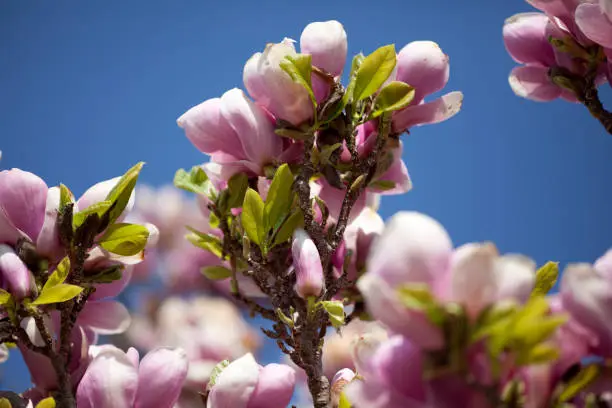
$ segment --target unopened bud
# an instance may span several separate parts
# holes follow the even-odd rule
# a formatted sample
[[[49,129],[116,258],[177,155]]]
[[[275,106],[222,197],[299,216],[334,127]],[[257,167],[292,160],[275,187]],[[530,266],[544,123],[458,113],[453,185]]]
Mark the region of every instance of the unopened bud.
[[[295,289],[299,296],[305,299],[311,296],[317,297],[321,294],[324,284],[322,267],[319,253],[313,241],[303,229],[297,229],[294,234],[292,247],[293,263],[296,275],[296,282]]]
[[[351,369],[345,368],[337,372],[334,377],[331,384],[332,402],[334,404],[334,408],[338,406],[340,397],[346,385],[352,381],[355,376],[355,374]]]

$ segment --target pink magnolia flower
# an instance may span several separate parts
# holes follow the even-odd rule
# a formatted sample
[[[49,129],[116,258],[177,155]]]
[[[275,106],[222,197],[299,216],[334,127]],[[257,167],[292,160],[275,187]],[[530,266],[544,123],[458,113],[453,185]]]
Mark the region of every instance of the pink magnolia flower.
[[[228,91],[220,98],[210,99],[190,109],[177,120],[178,125],[183,128],[190,141],[202,152],[211,155],[211,163],[206,165],[206,172],[219,173],[219,179],[228,180],[232,175],[242,171],[252,174],[263,174],[263,167],[281,158],[281,154],[291,142],[275,134],[273,119],[258,105],[249,100],[242,90],[235,88]],[[209,169],[212,163],[213,167]]]
[[[415,97],[409,106],[393,114],[393,132],[401,133],[415,126],[438,123],[449,119],[460,111],[464,95],[460,92],[450,92],[430,102],[425,102],[423,98],[440,90],[446,86],[449,78],[449,59],[435,42],[429,41],[414,41],[403,47],[397,55],[396,75],[390,79],[407,83],[415,88]]]
[[[612,356],[612,326],[609,319],[609,315],[612,311],[612,250],[610,250],[593,265],[584,263],[569,265],[563,273],[560,290],[562,307],[571,314],[574,323],[585,328],[592,334],[592,338],[596,343],[593,347],[593,351],[600,355],[607,357]]]
[[[355,377],[355,373],[351,369],[345,368],[338,371],[333,377],[331,384],[331,389],[332,403],[334,407],[337,407],[339,403],[340,397],[346,385],[350,383]]]
[[[578,27],[584,34],[588,38],[592,41],[606,48],[612,48],[612,1],[608,0],[599,0],[598,4],[595,2],[584,2],[577,7],[575,13],[575,20]]]
[[[535,263],[523,257],[514,255],[499,256],[495,247],[490,244],[467,244],[454,250],[450,238],[440,223],[425,215],[414,212],[400,212],[389,220],[380,238],[375,241],[367,263],[367,273],[360,278],[357,284],[365,299],[369,312],[393,332],[404,335],[416,345],[428,349],[437,349],[443,345],[442,331],[427,319],[423,313],[403,306],[398,297],[397,288],[407,284],[425,284],[440,301],[461,303],[472,318],[495,301],[505,299],[523,302],[528,298],[535,281]]]
[[[139,348],[148,350],[163,346],[178,347],[184,350],[190,363],[185,385],[198,391],[208,380],[212,370],[219,361],[235,359],[249,352],[255,352],[259,346],[259,336],[243,319],[238,308],[231,302],[222,298],[217,298],[200,296],[189,300],[176,297],[167,298],[151,315],[143,314],[135,314],[131,325],[127,333],[129,339]]]
[[[302,32],[300,39],[300,48],[302,53],[311,55],[313,65],[335,77],[341,76],[347,56],[347,36],[342,24],[334,20],[322,22],[314,22],[307,25]]]
[[[315,244],[305,231],[301,229],[297,229],[294,233],[292,248],[293,263],[296,276],[296,280],[295,289],[299,296],[305,299],[312,296],[316,297],[320,295],[323,289],[324,281],[320,256]]]
[[[207,402],[207,408],[285,408],[290,402],[295,386],[295,372],[290,366],[279,364],[270,364],[264,367],[260,366],[255,360],[253,355],[249,353],[229,364],[217,377],[215,382],[210,391]]]
[[[77,406],[85,408],[143,408],[148,407],[171,408],[177,400],[187,373],[188,363],[185,353],[179,349],[172,349],[160,348],[149,353],[139,362],[139,353],[132,347],[126,353],[113,346],[90,347],[92,359],[77,388],[76,394]]]

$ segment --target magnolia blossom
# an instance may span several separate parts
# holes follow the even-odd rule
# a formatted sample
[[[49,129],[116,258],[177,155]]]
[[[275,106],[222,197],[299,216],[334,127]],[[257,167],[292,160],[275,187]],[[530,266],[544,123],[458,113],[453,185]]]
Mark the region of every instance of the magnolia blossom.
[[[290,402],[295,386],[295,372],[290,366],[279,364],[270,364],[264,367],[260,366],[255,360],[253,355],[249,353],[231,363],[216,377],[215,382],[210,391],[207,402],[207,408],[285,408]]]
[[[132,347],[126,353],[113,346],[94,346],[90,348],[91,361],[76,390],[76,401],[79,408],[143,408],[148,407],[171,408],[178,399],[188,368],[188,363],[185,353],[179,349],[171,349],[161,348],[148,353],[139,363],[139,353]]]
[[[403,47],[398,54],[395,76],[389,79],[404,82],[415,88],[415,95],[409,106],[393,114],[393,131],[399,133],[408,130],[414,126],[437,123],[447,120],[459,112],[462,106],[463,96],[462,92],[450,92],[430,102],[425,102],[424,98],[444,88],[449,80],[449,58],[434,41],[414,41]]]
[[[535,282],[535,264],[530,260],[521,256],[509,255],[500,257],[492,244],[467,244],[454,250],[449,235],[439,223],[426,215],[414,212],[399,212],[388,221],[380,238],[375,241],[367,263],[367,273],[358,281],[357,285],[365,298],[368,309],[373,316],[389,327],[391,331],[405,336],[418,346],[428,349],[435,349],[444,345],[441,329],[432,324],[422,312],[409,309],[402,305],[397,291],[402,285],[417,284],[426,285],[440,300],[456,302],[463,305],[470,316],[475,318],[480,311],[496,301],[505,299],[523,302],[528,298]]]
[[[503,29],[504,42],[509,53],[515,61],[524,65],[514,68],[509,77],[509,82],[514,92],[519,96],[538,101],[549,101],[560,97],[572,102],[577,102],[576,96],[570,91],[559,86],[553,82],[549,74],[550,68],[561,67],[579,76],[586,74],[586,67],[592,63],[594,56],[589,56],[585,50],[597,43],[604,47],[612,46],[612,24],[608,17],[610,9],[609,0],[594,1],[566,0],[530,0],[530,4],[546,13],[529,12],[517,14],[507,19]],[[609,71],[602,60],[595,83],[599,84],[605,81],[604,72],[609,75]]]
[[[197,390],[208,381],[211,371],[218,362],[227,359],[232,360],[257,349],[259,345],[258,335],[243,319],[237,307],[232,303],[222,298],[212,298],[200,296],[189,300],[173,297],[166,299],[151,316],[140,314],[133,315],[133,322],[128,331],[128,337],[137,347],[150,350],[160,346],[179,347],[184,350],[190,363],[185,385]]]
[[[297,229],[294,233],[292,247],[293,263],[296,275],[296,282],[295,289],[299,296],[305,299],[311,296],[316,297],[320,295],[323,289],[324,283],[323,273],[319,253],[314,243],[305,231],[301,229]]]

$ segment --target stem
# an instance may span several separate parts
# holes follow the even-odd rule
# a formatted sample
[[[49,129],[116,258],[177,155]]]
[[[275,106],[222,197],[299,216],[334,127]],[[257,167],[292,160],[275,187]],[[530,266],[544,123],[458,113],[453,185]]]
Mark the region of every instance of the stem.
[[[612,113],[606,110],[599,98],[598,91],[594,83],[594,80],[591,80],[586,83],[582,92],[576,94],[579,101],[588,109],[592,116],[596,118],[603,126],[608,133],[612,135]]]

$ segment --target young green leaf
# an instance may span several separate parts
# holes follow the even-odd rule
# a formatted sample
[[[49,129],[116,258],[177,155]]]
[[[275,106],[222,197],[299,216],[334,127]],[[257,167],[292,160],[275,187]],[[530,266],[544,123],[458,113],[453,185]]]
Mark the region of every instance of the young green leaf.
[[[95,203],[86,208],[81,211],[77,212],[73,217],[73,226],[74,230],[78,229],[85,221],[90,215],[97,214],[100,218],[112,207],[112,202],[108,200]]]
[[[345,319],[345,315],[342,302],[340,301],[322,301],[321,304],[324,309],[327,313],[329,317],[331,323],[333,327],[337,328],[341,327],[344,323]]]
[[[378,189],[382,191],[387,191],[392,189],[395,188],[396,184],[395,182],[388,180],[378,180],[370,183],[369,186],[370,188],[374,188]]]
[[[72,202],[74,202],[74,196],[70,190],[64,184],[60,184],[59,186],[60,192],[60,199],[59,212],[63,211],[64,207],[68,204]]]
[[[203,249],[208,251],[212,253],[219,258],[223,257],[222,256],[222,244],[218,237],[200,232],[192,228],[188,227],[187,228],[191,233],[186,235],[186,239],[190,242],[195,246]]]
[[[70,261],[69,257],[64,257],[56,267],[52,274],[48,278],[42,290],[43,292],[49,288],[55,286],[64,282],[68,275],[70,271]]]
[[[256,191],[250,188],[246,192],[243,205],[242,218],[242,225],[250,240],[258,245],[262,244],[266,232],[264,228],[264,202]]]
[[[36,406],[36,408],[54,408],[56,407],[56,403],[53,397],[49,397],[40,401]]]
[[[102,248],[112,253],[124,256],[132,256],[138,254],[145,248],[149,234],[148,229],[143,225],[123,223],[119,223],[110,226],[106,231],[103,237],[100,239],[99,244]]]
[[[145,162],[139,162],[125,173],[109,193],[105,199],[113,204],[114,204],[110,210],[109,219],[109,224],[113,224],[126,208],[135,186],[141,170]]]
[[[40,305],[56,303],[61,303],[69,300],[75,297],[80,294],[83,290],[83,288],[79,286],[68,284],[62,284],[50,287],[45,290],[41,292],[37,299],[36,299],[30,304],[35,305]]]
[[[390,76],[396,64],[396,59],[395,46],[393,44],[381,47],[366,57],[362,62],[355,75],[355,83],[352,92],[353,101],[359,101],[369,97],[377,91]]]
[[[293,175],[287,164],[283,164],[277,169],[269,189],[266,199],[264,209],[264,227],[266,231],[270,229],[276,229],[278,224],[282,221],[290,210],[294,195],[292,190],[293,180]]]
[[[9,399],[2,397],[4,398],[0,398],[0,408],[12,408],[12,405]]]
[[[553,288],[557,281],[558,277],[559,270],[558,263],[549,261],[539,269],[536,273],[536,280],[534,288],[530,296],[545,296]]]
[[[382,114],[391,112],[405,108],[414,99],[415,89],[411,86],[405,83],[398,81],[392,81],[381,89],[375,101],[374,110],[370,118],[375,118],[382,115]]]
[[[339,399],[338,408],[350,408],[352,407],[349,401],[344,392],[343,391],[340,395]]]
[[[238,173],[230,178],[228,182],[229,197],[228,204],[229,208],[236,208],[241,207],[242,203],[243,203],[245,194],[248,187],[248,178],[246,174],[242,173]]]
[[[173,182],[176,187],[187,191],[209,197],[214,192],[214,188],[203,169],[199,166],[195,166],[191,168],[190,172],[188,172],[183,169],[179,169],[175,174]]]
[[[210,266],[208,267],[202,268],[202,272],[204,276],[211,280],[223,280],[228,278],[232,276],[232,271],[229,269],[222,266]]]
[[[11,294],[7,291],[3,289],[0,289],[0,306],[5,305],[10,302],[11,298]]]
[[[317,103],[313,92],[311,83],[312,65],[312,59],[311,55],[305,54],[300,54],[293,56],[286,56],[285,60],[281,61],[280,66],[292,79],[295,82],[300,84],[308,91],[314,107],[316,107]]]
[[[213,368],[207,387],[209,388],[215,385],[216,382],[218,377],[225,368],[230,364],[229,360],[224,360],[220,362]]]
[[[300,209],[296,209],[289,217],[281,226],[277,231],[274,237],[273,245],[277,245],[285,242],[291,238],[294,232],[298,228],[303,227],[304,223],[303,213]]]
[[[558,348],[547,344],[540,344],[532,348],[526,349],[521,350],[518,354],[515,361],[518,366],[533,365],[549,363],[558,359],[560,354]]]
[[[409,284],[401,286],[398,290],[398,296],[403,305],[409,309],[421,311],[425,313],[431,322],[437,325],[442,325],[444,322],[446,313],[444,309],[437,303],[435,298],[426,284]]]
[[[577,395],[595,380],[597,379],[601,372],[601,368],[596,364],[589,364],[582,367],[578,374],[571,379],[567,385],[566,384],[558,399],[559,402],[567,402]]]

